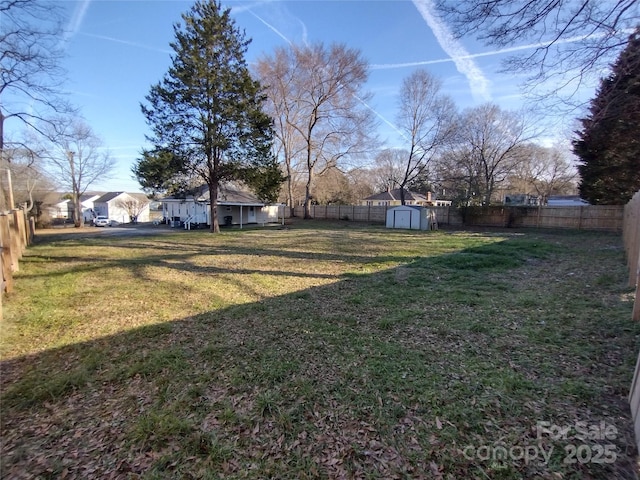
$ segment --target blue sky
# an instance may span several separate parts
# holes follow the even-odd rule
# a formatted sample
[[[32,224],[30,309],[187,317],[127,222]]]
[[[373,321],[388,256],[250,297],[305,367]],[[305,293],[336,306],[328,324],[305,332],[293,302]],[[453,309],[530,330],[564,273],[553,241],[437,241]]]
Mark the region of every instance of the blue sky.
[[[370,106],[380,117],[379,135],[390,146],[401,146],[401,139],[392,126],[396,117],[398,92],[403,80],[417,68],[424,68],[443,80],[445,94],[449,94],[461,109],[490,101],[506,109],[516,109],[523,105],[518,76],[498,73],[504,53],[493,51],[471,39],[454,40],[446,24],[435,15],[430,0],[294,1],[226,1],[222,6],[231,7],[234,19],[252,40],[247,57],[250,63],[264,53],[271,54],[274,48],[289,43],[341,42],[360,50],[371,66],[367,89],[374,94]],[[95,184],[92,189],[138,191],[140,186],[131,177],[130,168],[145,144],[145,134],[149,132],[139,107],[151,85],[160,80],[170,65],[170,42],[174,40],[173,25],[193,3],[189,1],[137,0],[129,1],[84,0],[63,2],[69,13],[66,68],[68,75],[67,89],[73,104],[77,106],[95,133],[101,137],[118,165],[111,180]],[[546,132],[548,137],[556,132]]]

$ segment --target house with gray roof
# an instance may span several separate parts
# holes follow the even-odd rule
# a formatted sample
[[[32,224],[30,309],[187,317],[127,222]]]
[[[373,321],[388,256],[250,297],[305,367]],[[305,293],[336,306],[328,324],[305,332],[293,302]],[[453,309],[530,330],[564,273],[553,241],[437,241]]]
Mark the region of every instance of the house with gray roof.
[[[225,226],[255,224],[277,223],[279,215],[279,206],[266,204],[249,191],[228,184],[219,186],[217,199],[218,209],[218,223]],[[207,184],[194,190],[181,194],[169,196],[162,198],[163,220],[175,227],[180,226],[187,228],[211,225],[210,210],[210,196]]]
[[[401,206],[401,189],[397,189],[389,189],[383,192],[369,196],[361,201],[362,206]],[[406,205],[417,206],[446,206],[451,205],[451,201],[433,199],[432,192],[429,192],[425,195],[405,189],[404,193]]]

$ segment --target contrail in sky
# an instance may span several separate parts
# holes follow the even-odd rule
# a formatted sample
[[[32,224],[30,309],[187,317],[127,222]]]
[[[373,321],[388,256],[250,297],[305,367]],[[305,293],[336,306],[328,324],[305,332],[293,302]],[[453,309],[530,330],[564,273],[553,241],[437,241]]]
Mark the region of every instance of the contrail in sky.
[[[454,37],[445,23],[435,14],[432,1],[430,0],[412,0],[415,6],[431,29],[440,46],[451,58],[459,72],[466,76],[473,96],[485,101],[490,100],[489,81],[475,63],[473,59],[459,41]]]
[[[256,14],[251,10],[249,8],[248,12],[266,26],[271,30],[277,35],[290,45],[292,45],[292,43],[288,38],[272,25]]]
[[[130,41],[107,36],[100,35],[80,32],[80,34],[86,36],[99,39],[123,44],[135,47],[163,53],[171,54],[174,53],[173,50],[158,48]]]
[[[71,18],[65,29],[63,37],[63,43],[68,42],[71,38],[77,34],[84,20],[84,18],[91,2],[91,0],[83,0],[77,4],[74,10]]]
[[[524,50],[547,47],[547,46],[551,45],[551,42],[539,42],[539,43],[516,46],[485,52],[469,54],[461,58],[468,58],[470,59],[482,57],[498,55],[508,53]],[[419,66],[443,63],[451,62],[455,61],[451,58],[443,58],[445,59],[440,59],[402,63],[374,64],[370,67],[375,70],[390,69]],[[558,40],[554,42],[555,44],[566,43],[570,43],[580,41],[592,35],[584,35]]]

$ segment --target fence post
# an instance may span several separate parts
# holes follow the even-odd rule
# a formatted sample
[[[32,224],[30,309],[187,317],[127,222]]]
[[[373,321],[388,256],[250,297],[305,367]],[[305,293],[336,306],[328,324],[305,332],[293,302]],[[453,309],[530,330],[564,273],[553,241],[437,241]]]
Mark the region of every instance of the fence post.
[[[4,290],[10,293],[13,289],[13,282],[12,267],[13,257],[11,251],[11,239],[8,214],[0,214],[0,246],[2,258],[2,274],[4,282]]]
[[[10,231],[8,240],[11,246],[11,253],[12,263],[11,267],[13,273],[19,270],[19,264],[18,262],[22,255],[20,250],[20,246],[19,233],[18,228],[16,224],[16,217],[13,215],[8,216],[9,229]]]
[[[20,248],[20,259],[24,253],[26,249],[27,243],[27,236],[25,220],[25,214],[23,209],[17,209],[13,211],[14,217],[14,221],[16,225],[18,233],[18,237]]]
[[[29,244],[32,244],[34,240],[35,234],[35,218],[33,217],[29,217]]]
[[[633,260],[635,258],[640,258],[640,192],[639,191],[625,207],[624,212],[623,235],[629,268],[629,287],[634,287],[637,282],[637,275],[636,266]],[[635,299],[638,299],[637,294]]]
[[[578,225],[578,230],[580,230],[582,229],[582,225],[583,215],[584,206],[580,206]]]

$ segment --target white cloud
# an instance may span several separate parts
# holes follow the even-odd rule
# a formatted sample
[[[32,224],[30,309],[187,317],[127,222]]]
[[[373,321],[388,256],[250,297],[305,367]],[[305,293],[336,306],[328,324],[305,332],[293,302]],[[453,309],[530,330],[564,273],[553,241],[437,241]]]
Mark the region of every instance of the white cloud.
[[[484,101],[489,101],[491,98],[489,85],[490,83],[483,73],[475,63],[473,59],[459,41],[453,36],[448,27],[436,14],[431,0],[412,0],[415,6],[432,31],[441,48],[449,55],[456,66],[457,70],[467,78],[472,94],[475,98]]]

